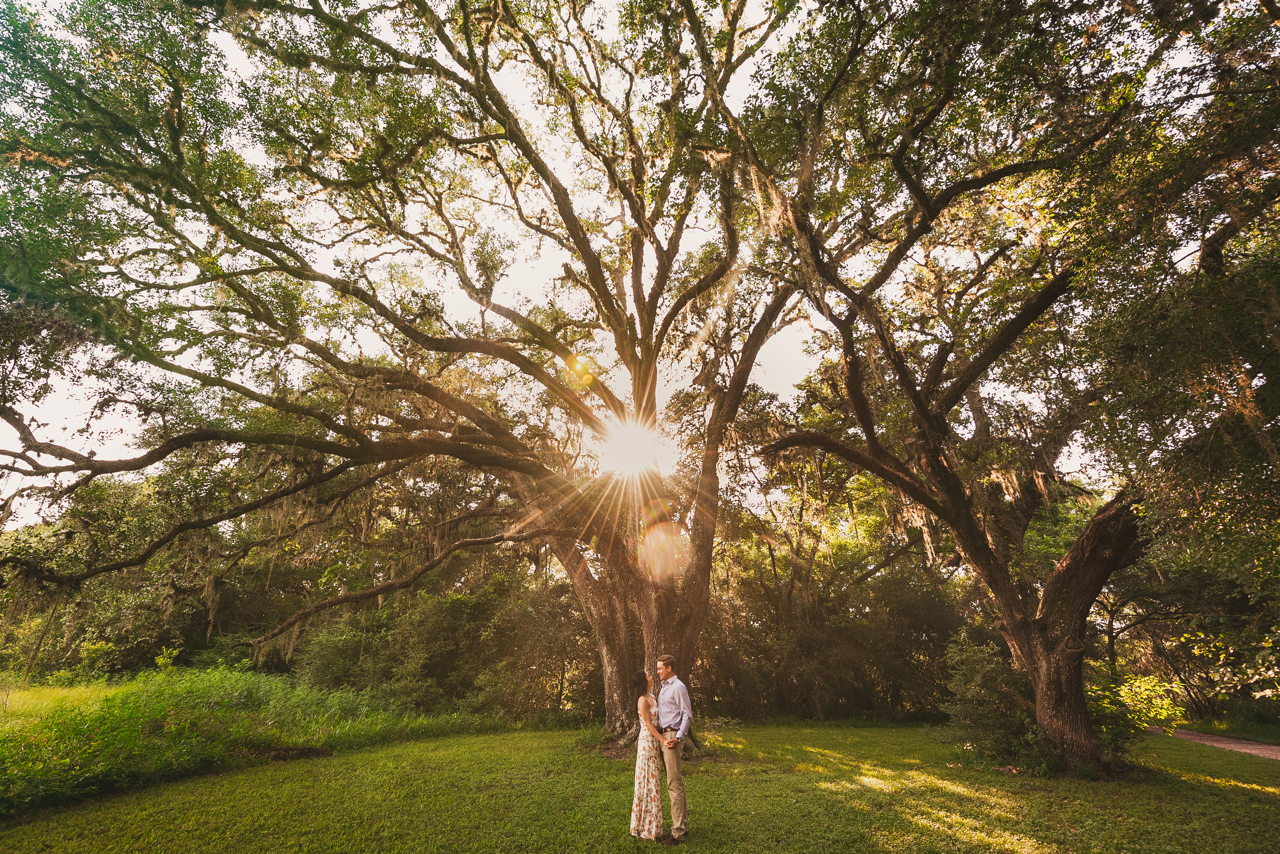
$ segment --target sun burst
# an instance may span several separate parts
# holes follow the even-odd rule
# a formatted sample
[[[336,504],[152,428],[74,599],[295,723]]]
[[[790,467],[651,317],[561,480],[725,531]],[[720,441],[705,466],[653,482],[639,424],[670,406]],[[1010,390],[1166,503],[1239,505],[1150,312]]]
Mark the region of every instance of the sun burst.
[[[659,473],[669,471],[675,460],[675,452],[668,440],[659,432],[636,422],[627,421],[613,425],[604,438],[599,450],[600,469],[625,476],[636,476],[646,471],[655,470]]]

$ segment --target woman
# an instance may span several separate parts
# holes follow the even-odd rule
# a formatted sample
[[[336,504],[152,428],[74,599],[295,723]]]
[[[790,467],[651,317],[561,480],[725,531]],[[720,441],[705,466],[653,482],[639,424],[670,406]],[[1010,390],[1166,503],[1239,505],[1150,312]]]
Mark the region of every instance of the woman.
[[[637,758],[635,774],[635,791],[631,816],[630,833],[643,839],[656,840],[662,831],[663,817],[661,801],[661,782],[662,766],[660,734],[655,725],[656,699],[652,696],[653,680],[648,671],[640,670],[633,675],[633,686],[636,697],[640,724],[640,731],[637,741]]]

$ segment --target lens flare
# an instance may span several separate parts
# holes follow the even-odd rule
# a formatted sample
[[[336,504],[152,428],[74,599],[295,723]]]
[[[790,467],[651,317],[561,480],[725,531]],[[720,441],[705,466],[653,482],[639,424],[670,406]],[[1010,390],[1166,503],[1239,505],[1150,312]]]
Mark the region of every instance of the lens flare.
[[[650,527],[643,533],[639,557],[642,566],[654,581],[661,582],[669,580],[681,575],[688,564],[690,549],[687,535],[680,526],[672,522],[665,522]]]
[[[659,498],[648,501],[642,509],[642,534],[640,543],[639,558],[642,566],[654,581],[661,583],[671,580],[682,574],[687,566],[690,552],[687,533],[672,518],[670,505],[665,499]]]

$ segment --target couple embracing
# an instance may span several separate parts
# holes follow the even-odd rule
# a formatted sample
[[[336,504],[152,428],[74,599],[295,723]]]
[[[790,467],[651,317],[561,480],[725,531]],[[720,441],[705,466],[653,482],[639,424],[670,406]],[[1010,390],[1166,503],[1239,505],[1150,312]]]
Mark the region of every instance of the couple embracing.
[[[669,655],[658,656],[655,668],[662,687],[655,699],[653,675],[644,670],[635,672],[633,681],[640,724],[635,775],[635,788],[630,829],[631,835],[669,846],[685,843],[687,833],[687,813],[681,768],[683,740],[688,734],[692,719],[688,690],[675,674],[675,659]],[[662,834],[663,818],[660,778],[665,766],[672,821],[670,833]]]

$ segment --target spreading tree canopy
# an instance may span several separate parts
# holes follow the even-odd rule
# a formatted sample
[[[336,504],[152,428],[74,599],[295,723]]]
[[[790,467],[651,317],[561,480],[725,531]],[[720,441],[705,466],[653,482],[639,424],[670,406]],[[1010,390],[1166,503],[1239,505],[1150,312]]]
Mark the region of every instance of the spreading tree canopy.
[[[1219,452],[1225,439],[1269,449],[1276,416],[1274,282],[1242,268],[1270,267],[1268,241],[1276,199],[1278,33],[1266,10],[1211,4],[1016,4],[977,11],[937,2],[879,18],[870,6],[841,6],[811,40],[779,56],[771,79],[739,119],[722,107],[750,169],[790,231],[774,275],[798,286],[825,323],[834,359],[810,394],[804,415],[771,448],[821,447],[880,479],[907,502],[903,515],[980,578],[989,591],[1000,629],[1033,690],[1023,701],[1039,726],[1070,761],[1097,762],[1099,755],[1083,693],[1084,640],[1093,604],[1111,575],[1143,558],[1151,539],[1134,508],[1180,459]],[[1037,559],[1027,540],[1035,520],[1054,505],[1087,497],[1062,473],[1091,449],[1115,463],[1116,439],[1128,429],[1120,487],[1049,566]],[[1211,321],[1189,332],[1187,313],[1150,312],[1174,294],[1204,289],[1204,279],[1231,302],[1235,324]],[[1176,360],[1151,359],[1160,340],[1205,341]],[[1274,451],[1245,463],[1254,480],[1275,484]],[[1164,369],[1186,392],[1157,399],[1149,373]],[[1226,368],[1232,391],[1203,394],[1207,381]],[[699,40],[703,62],[713,62],[710,46]]]
[[[25,479],[72,478],[57,499],[104,475],[144,471],[192,448],[272,448],[287,477],[219,486],[221,507],[180,522],[141,550],[65,570],[37,561],[10,560],[9,567],[35,582],[73,587],[148,558],[190,530],[225,524],[301,493],[377,481],[414,460],[444,456],[492,474],[507,512],[504,527],[460,540],[469,545],[538,538],[551,542],[596,630],[604,662],[610,730],[623,726],[623,683],[636,661],[627,639],[628,618],[641,624],[646,659],[666,650],[689,663],[706,610],[721,449],[761,347],[794,301],[792,288],[771,288],[749,270],[750,245],[768,237],[741,196],[735,161],[705,146],[717,129],[707,84],[682,51],[687,29],[678,10],[579,4],[174,4],[145,2],[74,3],[54,13],[7,3],[2,30],[6,231],[3,282],[10,317],[81,328],[97,347],[83,365],[102,388],[101,409],[129,409],[144,423],[143,454],[107,461],[48,441],[20,408],[42,392],[40,367],[21,367],[0,409],[16,440],[5,468]],[[588,437],[658,429],[660,391],[678,382],[680,405],[696,415],[686,477],[616,476],[592,464]],[[712,16],[727,38],[722,84],[743,70],[791,11],[783,6],[746,28],[740,7]],[[44,368],[63,351],[50,340]]]

